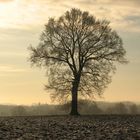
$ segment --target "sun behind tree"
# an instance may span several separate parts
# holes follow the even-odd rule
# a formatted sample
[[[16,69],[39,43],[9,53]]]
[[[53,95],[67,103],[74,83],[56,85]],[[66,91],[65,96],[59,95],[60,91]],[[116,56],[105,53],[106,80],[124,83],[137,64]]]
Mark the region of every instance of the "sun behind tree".
[[[50,95],[54,99],[66,99],[71,95],[72,99],[71,104],[71,115],[77,115],[79,114],[77,109],[78,95],[93,97],[96,94],[101,95],[106,87],[111,81],[112,74],[115,70],[115,62],[123,63],[127,62],[125,58],[126,51],[124,50],[122,40],[116,32],[112,30],[110,26],[108,21],[104,20],[96,20],[94,16],[90,15],[87,11],[82,11],[78,9],[73,8],[57,19],[51,18],[49,19],[41,36],[40,42],[37,47],[30,47],[31,54],[30,59],[31,63],[37,66],[43,67],[46,69],[48,78],[48,84],[46,85],[46,89],[52,89],[55,91]]]

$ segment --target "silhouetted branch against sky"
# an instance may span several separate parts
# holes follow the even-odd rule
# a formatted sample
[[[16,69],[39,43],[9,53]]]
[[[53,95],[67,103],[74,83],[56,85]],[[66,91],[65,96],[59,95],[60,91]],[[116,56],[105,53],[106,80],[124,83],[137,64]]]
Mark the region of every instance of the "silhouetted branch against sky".
[[[73,89],[74,83],[78,83],[77,88],[78,92],[83,94],[84,93],[91,97],[96,94],[101,95],[103,91],[110,82],[111,80],[111,74],[115,67],[114,62],[124,63],[126,62],[125,55],[126,51],[124,50],[122,40],[116,32],[110,28],[108,21],[103,19],[97,20],[94,16],[90,15],[87,11],[83,11],[74,8],[69,11],[67,11],[61,16],[57,19],[51,18],[49,19],[41,36],[41,40],[39,44],[36,48],[32,47],[30,49],[32,53],[30,59],[31,63],[36,65],[45,67],[49,72],[48,77],[49,79],[47,87],[55,89],[56,94],[56,98],[60,94],[61,99],[65,94],[71,93],[72,89]]]

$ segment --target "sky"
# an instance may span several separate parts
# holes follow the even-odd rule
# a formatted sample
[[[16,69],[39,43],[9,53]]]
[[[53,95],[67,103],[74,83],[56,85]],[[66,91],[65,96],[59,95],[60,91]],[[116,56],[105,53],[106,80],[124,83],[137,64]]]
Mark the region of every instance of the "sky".
[[[111,85],[110,83],[105,91],[102,98],[96,97],[97,102],[99,100],[112,102],[125,101],[131,101],[135,102],[140,103],[140,7],[140,0],[75,0],[35,0],[0,0],[0,104],[24,104],[29,105],[37,103],[52,103],[49,97],[49,93],[44,90],[44,86],[47,81],[47,77],[45,75],[45,70],[31,66],[28,60],[30,54],[27,48],[31,45],[36,46],[39,42],[40,35],[43,30],[45,25],[50,17],[56,18],[62,15],[66,11],[72,8],[78,8],[84,11],[88,11],[98,19],[106,19],[110,21],[110,25],[112,29],[117,31],[117,32],[123,40],[124,47],[127,52],[126,56],[129,61],[130,62],[126,65],[117,64],[117,72],[113,75]]]

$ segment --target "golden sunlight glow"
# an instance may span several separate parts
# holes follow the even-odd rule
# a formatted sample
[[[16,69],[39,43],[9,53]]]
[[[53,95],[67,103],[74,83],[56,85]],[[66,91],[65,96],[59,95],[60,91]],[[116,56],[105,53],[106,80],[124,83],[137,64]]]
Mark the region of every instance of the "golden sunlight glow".
[[[128,65],[118,66],[118,69],[113,77],[112,82],[107,90],[106,90],[102,99],[98,98],[96,100],[113,101],[129,101],[140,102],[140,85],[139,87],[140,79],[140,14],[140,5],[139,1],[124,1],[120,0],[116,1],[110,0],[98,0],[94,1],[90,0],[71,0],[73,1],[65,0],[57,0],[59,1],[51,0],[0,0],[0,86],[0,104],[4,103],[23,104],[29,104],[41,102],[43,103],[50,102],[49,94],[44,91],[44,85],[46,82],[45,71],[41,69],[31,68],[30,64],[27,60],[29,55],[27,48],[30,44],[37,45],[39,41],[39,37],[42,30],[49,17],[53,17],[57,18],[66,11],[74,7],[83,10],[87,10],[97,18],[103,18],[111,21],[111,27],[117,31],[122,38],[124,43],[124,47],[127,52],[127,57],[130,62]]]

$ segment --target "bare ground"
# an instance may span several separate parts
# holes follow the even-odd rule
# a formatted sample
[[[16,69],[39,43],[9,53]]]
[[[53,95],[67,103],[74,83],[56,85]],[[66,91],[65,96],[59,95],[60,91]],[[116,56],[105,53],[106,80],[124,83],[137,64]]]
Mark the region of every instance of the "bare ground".
[[[20,117],[0,117],[0,140],[140,140],[140,115],[96,115],[92,116],[81,116],[77,117],[65,116],[40,116]]]

